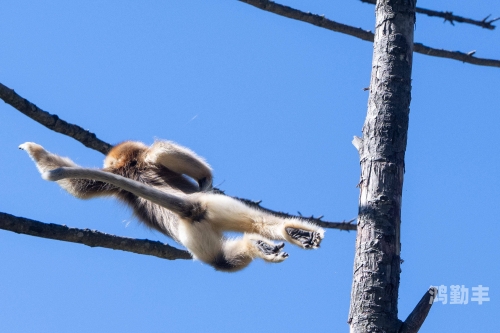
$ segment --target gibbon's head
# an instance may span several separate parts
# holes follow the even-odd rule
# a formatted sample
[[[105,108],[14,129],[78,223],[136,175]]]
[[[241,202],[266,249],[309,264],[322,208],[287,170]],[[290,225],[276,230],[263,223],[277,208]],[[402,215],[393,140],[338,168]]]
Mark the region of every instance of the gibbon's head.
[[[133,162],[142,162],[143,158],[143,154],[148,147],[140,142],[126,141],[113,147],[107,155],[104,161],[104,168],[111,168],[115,169],[124,167]]]

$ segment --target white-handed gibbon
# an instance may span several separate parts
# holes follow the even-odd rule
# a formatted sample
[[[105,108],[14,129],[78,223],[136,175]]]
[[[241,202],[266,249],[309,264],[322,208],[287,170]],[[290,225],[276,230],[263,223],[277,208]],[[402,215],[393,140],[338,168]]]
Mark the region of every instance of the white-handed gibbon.
[[[261,258],[268,262],[283,262],[289,255],[281,250],[285,243],[276,244],[270,240],[283,240],[307,249],[318,248],[324,235],[324,229],[297,218],[287,218],[279,217],[249,206],[240,201],[225,195],[212,192],[212,172],[210,166],[200,157],[190,150],[168,141],[156,141],[150,148],[140,142],[126,141],[112,148],[105,159],[103,169],[89,169],[78,167],[72,160],[50,153],[38,144],[29,142],[23,144],[18,147],[25,150],[35,162],[44,179],[55,181],[71,194],[79,198],[86,199],[101,196],[114,196],[131,207],[136,217],[149,227],[159,231],[185,246],[194,258],[213,266],[216,270],[232,272],[245,268],[254,258]],[[228,238],[223,235],[226,230],[245,233],[242,238]]]

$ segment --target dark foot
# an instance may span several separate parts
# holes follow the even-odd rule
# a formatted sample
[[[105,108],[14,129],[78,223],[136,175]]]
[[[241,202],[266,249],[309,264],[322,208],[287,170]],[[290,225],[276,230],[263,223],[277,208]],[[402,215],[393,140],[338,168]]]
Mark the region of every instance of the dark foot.
[[[287,233],[291,238],[295,240],[301,244],[303,248],[309,249],[314,248],[318,248],[322,240],[322,235],[318,232],[308,231],[294,228],[290,227],[285,228]]]
[[[264,254],[264,259],[268,261],[279,262],[285,260],[289,255],[285,252],[281,252],[281,250],[285,245],[284,243],[280,243],[276,245],[268,243],[264,241],[260,240],[255,240],[254,243],[258,249],[258,250]]]

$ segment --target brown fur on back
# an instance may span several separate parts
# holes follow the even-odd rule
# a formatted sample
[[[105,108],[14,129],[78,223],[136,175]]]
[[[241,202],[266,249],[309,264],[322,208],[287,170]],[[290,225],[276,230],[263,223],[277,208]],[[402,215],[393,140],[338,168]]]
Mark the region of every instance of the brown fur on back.
[[[193,193],[199,190],[197,185],[186,177],[182,175],[172,171],[164,166],[145,162],[145,155],[148,147],[139,142],[130,141],[126,141],[115,146],[108,154],[104,162],[104,170],[116,174],[138,181],[142,183],[170,193],[176,192],[180,195]],[[166,209],[148,201],[122,189],[118,189],[116,194],[118,198],[133,208],[134,214],[138,219],[149,227],[172,236],[176,234],[169,228],[177,224],[171,221],[179,218],[176,215]]]

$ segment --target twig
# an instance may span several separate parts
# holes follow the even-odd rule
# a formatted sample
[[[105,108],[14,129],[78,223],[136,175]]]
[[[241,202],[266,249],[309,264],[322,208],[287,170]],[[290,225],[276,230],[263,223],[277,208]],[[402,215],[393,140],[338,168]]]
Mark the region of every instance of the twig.
[[[431,287],[424,295],[414,309],[407,318],[400,328],[398,333],[414,333],[418,332],[426,318],[432,305],[435,296],[437,292],[436,288]]]
[[[98,151],[105,154],[113,147],[111,145],[97,138],[95,134],[84,129],[76,125],[68,123],[57,116],[42,110],[32,103],[20,96],[13,90],[0,83],[0,97],[5,103],[9,104],[19,111],[48,128],[52,130],[71,137],[82,143],[87,147]]]
[[[307,217],[302,216],[298,211],[299,216],[293,215],[287,213],[275,211],[260,206],[260,201],[258,204],[254,201],[233,196],[232,198],[236,199],[255,209],[261,210],[268,213],[279,217],[290,218],[297,218],[309,222],[313,223],[324,228],[328,228],[349,231],[353,230],[357,230],[357,225],[352,223],[357,219],[355,218],[348,221],[338,222],[334,222],[322,221],[321,219],[323,216],[317,218],[313,217],[315,216]],[[215,189],[216,191],[220,190]]]
[[[458,51],[451,51],[439,49],[428,47],[420,43],[414,43],[414,51],[423,54],[439,57],[453,59],[472,64],[484,66],[496,67],[500,67],[500,61],[491,59],[479,58],[474,57],[473,55],[476,51],[465,53]]]
[[[192,259],[191,255],[186,251],[178,249],[167,244],[155,241],[127,238],[108,234],[93,230],[85,229],[71,228],[63,225],[42,223],[37,221],[0,212],[0,229],[11,231],[17,233],[39,237],[83,244],[92,247],[100,247],[131,252],[139,254],[155,256],[161,258],[170,260],[181,259]]]
[[[266,0],[237,0],[243,2],[263,10],[289,18],[301,21],[333,31],[342,33],[356,37],[366,41],[374,42],[374,34],[370,31],[350,26],[327,19],[324,15],[320,15],[303,12],[299,10],[270,1]]]
[[[367,41],[373,42],[374,38],[374,34],[370,31],[365,30],[336,22],[328,19],[321,15],[306,13],[296,9],[266,0],[237,0],[246,3],[263,10],[286,17],[301,21],[330,30],[352,36]],[[415,52],[427,55],[452,59],[476,65],[496,67],[500,67],[500,60],[477,58],[462,52],[437,49],[425,46],[420,43],[414,43],[414,50]]]
[[[444,18],[444,22],[449,21],[453,26],[455,22],[464,23],[468,23],[474,25],[487,29],[493,30],[495,27],[492,23],[500,19],[500,17],[494,19],[488,20],[490,15],[479,21],[455,15],[451,12],[445,11],[445,12],[430,10],[422,8],[416,7],[416,12],[427,15],[433,17],[439,17]],[[376,4],[376,0],[359,0],[362,2],[372,4]]]

